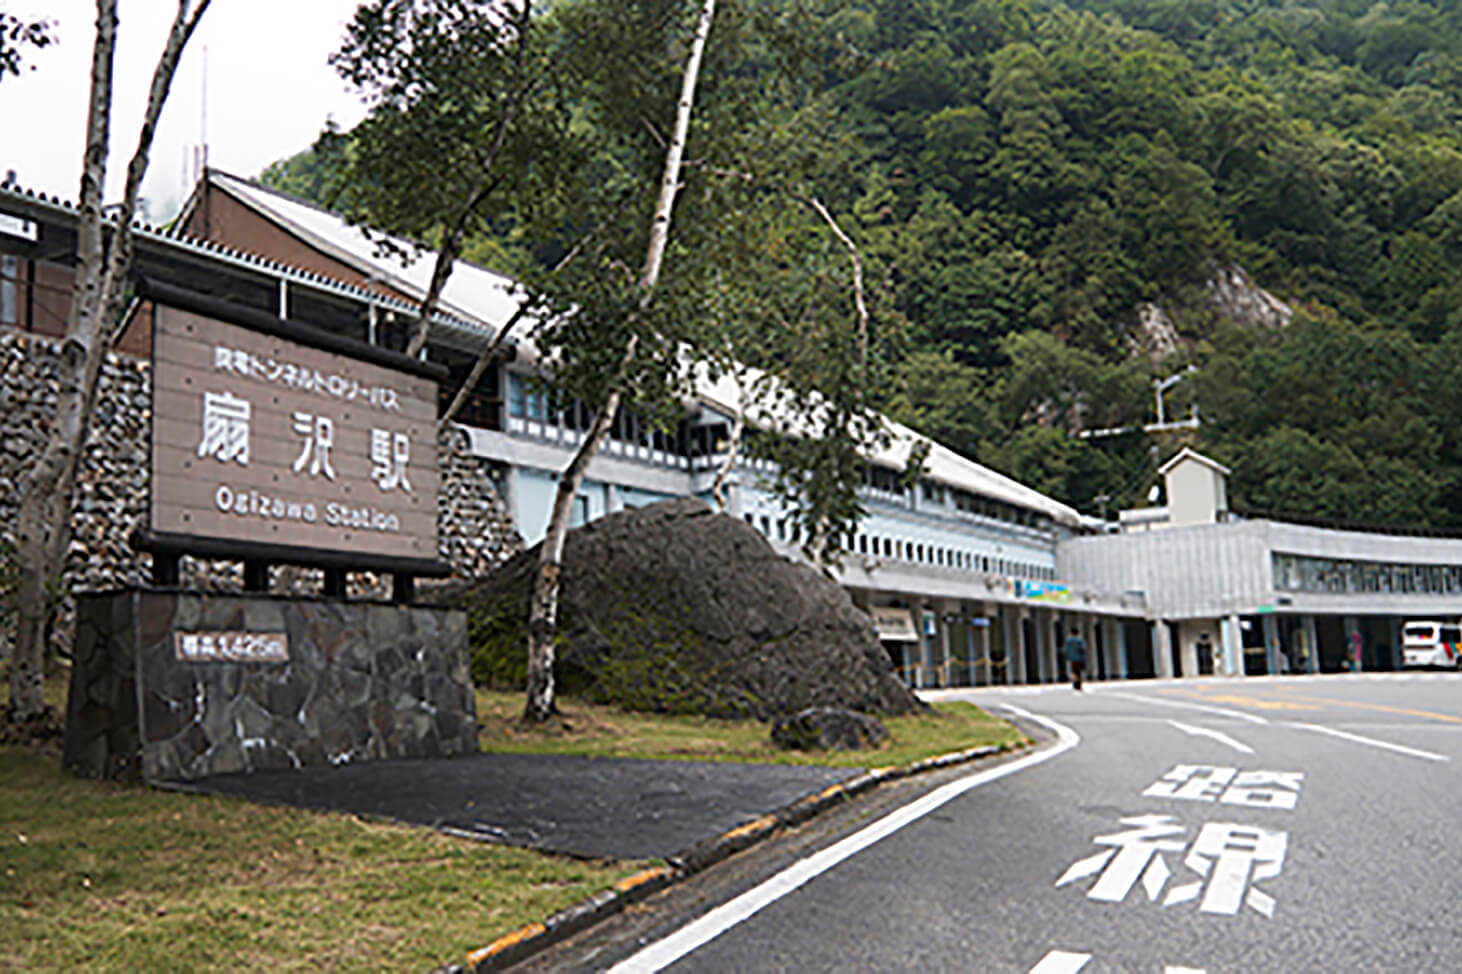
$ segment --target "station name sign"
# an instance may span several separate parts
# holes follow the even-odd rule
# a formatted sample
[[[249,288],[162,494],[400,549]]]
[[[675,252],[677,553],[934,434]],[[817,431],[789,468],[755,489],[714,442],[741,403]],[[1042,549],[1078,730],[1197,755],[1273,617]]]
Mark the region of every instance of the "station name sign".
[[[311,552],[358,556],[364,568],[377,559],[427,561],[438,555],[437,504],[439,477],[435,427],[437,386],[431,379],[247,328],[199,313],[159,304],[154,313],[151,525],[154,533],[291,550],[307,560]]]

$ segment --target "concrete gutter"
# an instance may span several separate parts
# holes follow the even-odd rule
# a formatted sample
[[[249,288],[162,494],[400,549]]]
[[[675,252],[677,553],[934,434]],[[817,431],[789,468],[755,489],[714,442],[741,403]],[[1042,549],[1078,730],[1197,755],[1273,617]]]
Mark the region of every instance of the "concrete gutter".
[[[485,946],[469,953],[464,964],[450,964],[438,969],[434,974],[488,974],[503,970],[550,947],[678,882],[705,870],[736,853],[765,840],[780,830],[797,826],[836,805],[889,782],[1003,753],[999,746],[991,745],[938,755],[903,767],[872,769],[845,782],[831,786],[721,834],[696,843],[667,859],[668,865],[649,869],[616,882],[612,887],[539,921],[506,933]]]

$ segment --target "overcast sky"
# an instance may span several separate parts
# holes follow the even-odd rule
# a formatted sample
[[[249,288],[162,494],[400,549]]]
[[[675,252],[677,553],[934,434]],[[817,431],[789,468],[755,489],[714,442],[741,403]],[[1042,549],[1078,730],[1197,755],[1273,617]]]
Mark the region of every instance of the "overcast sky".
[[[271,162],[309,147],[329,116],[348,128],[364,114],[358,98],[327,64],[359,0],[213,0],[183,57],[161,120],[142,194],[152,202],[151,218],[169,218],[186,194],[185,160],[202,138],[205,48],[208,161],[210,166],[252,178]],[[77,198],[95,20],[95,0],[0,0],[0,8],[16,14],[47,17],[56,23],[57,44],[25,55],[34,69],[0,80],[0,174],[15,169],[21,185],[72,200]],[[107,200],[119,198],[125,167],[133,152],[150,79],[177,6],[176,0],[120,0]]]

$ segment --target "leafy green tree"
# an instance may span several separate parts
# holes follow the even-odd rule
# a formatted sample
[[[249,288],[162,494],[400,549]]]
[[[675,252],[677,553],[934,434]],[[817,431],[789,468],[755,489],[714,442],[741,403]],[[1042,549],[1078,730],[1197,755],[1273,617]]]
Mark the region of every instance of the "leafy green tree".
[[[416,355],[426,344],[430,319],[465,242],[503,211],[532,214],[538,208],[557,204],[552,195],[564,184],[563,170],[585,161],[570,133],[570,114],[561,101],[556,56],[546,24],[534,15],[530,0],[503,3],[478,0],[373,0],[357,9],[341,48],[330,60],[342,77],[363,93],[372,109],[348,136],[328,128],[316,145],[316,157],[343,190],[337,199],[347,219],[436,249],[433,273],[406,351]],[[386,251],[397,250],[388,236],[379,236],[378,245]],[[418,249],[396,254],[406,262],[420,257]]]
[[[980,441],[989,436],[995,421],[992,417],[994,409],[986,390],[988,379],[983,371],[957,361],[948,349],[942,352],[914,349],[901,361],[895,391],[884,403],[884,411],[893,419],[913,428],[966,457],[972,459],[978,455]]]
[[[55,42],[54,22],[44,19],[35,20],[0,10],[0,81],[7,75],[17,76],[21,73],[27,48],[42,49]]]

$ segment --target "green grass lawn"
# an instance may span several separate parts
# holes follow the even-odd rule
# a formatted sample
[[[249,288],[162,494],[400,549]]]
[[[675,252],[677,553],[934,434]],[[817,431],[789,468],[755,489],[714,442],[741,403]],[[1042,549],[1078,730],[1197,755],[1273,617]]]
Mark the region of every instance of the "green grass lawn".
[[[460,958],[498,935],[591,895],[644,865],[618,862],[590,863],[441,836],[429,830],[366,823],[348,816],[257,806],[248,802],[76,779],[60,771],[58,754],[0,747],[0,970],[196,971],[201,970],[425,970]]]
[[[770,743],[770,726],[753,720],[723,720],[700,717],[641,714],[560,697],[561,719],[542,727],[526,728],[519,720],[525,700],[522,693],[478,690],[479,743],[483,751],[521,753],[558,753],[600,756],[870,767],[897,766],[949,752],[992,744],[1005,748],[1022,746],[1029,741],[1009,724],[968,703],[940,703],[927,715],[880,718],[890,731],[890,741],[876,751],[804,752],[783,750]]]
[[[0,746],[0,970],[188,971],[221,968],[292,970],[424,970],[456,960],[502,934],[585,898],[646,866],[638,862],[586,862],[453,838],[427,830],[365,822],[348,816],[253,805],[243,801],[78,779],[62,772],[58,749]],[[861,766],[902,765],[928,756],[986,744],[1018,747],[1026,740],[1009,725],[965,704],[941,705],[933,715],[887,719],[893,741],[873,752],[787,753],[770,745],[766,724],[638,714],[563,699],[563,718],[546,727],[527,729],[518,722],[523,695],[482,691],[477,698],[483,750]],[[64,676],[46,688],[52,704],[64,697]]]

